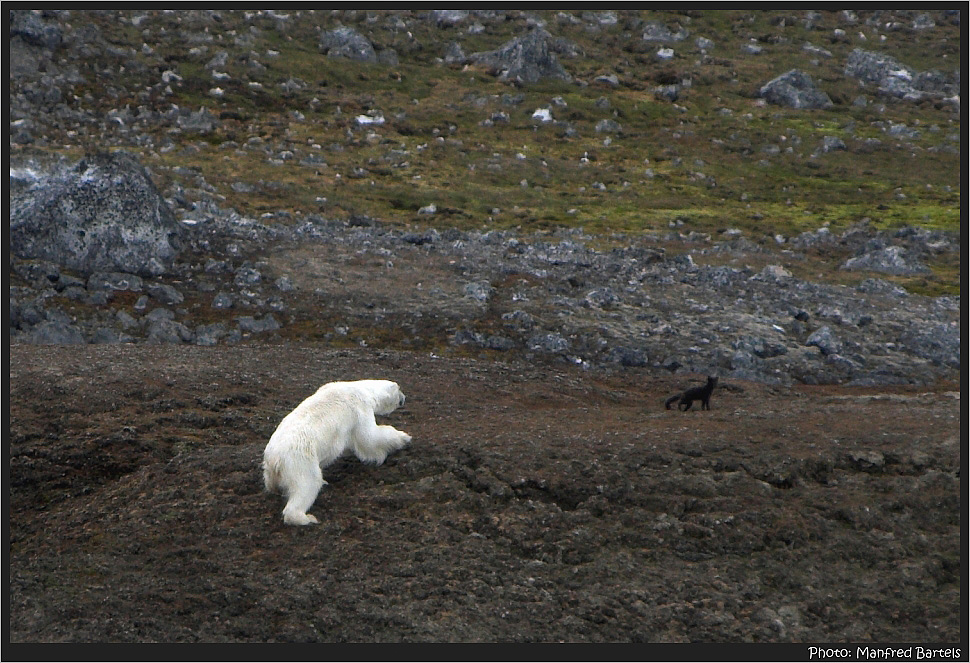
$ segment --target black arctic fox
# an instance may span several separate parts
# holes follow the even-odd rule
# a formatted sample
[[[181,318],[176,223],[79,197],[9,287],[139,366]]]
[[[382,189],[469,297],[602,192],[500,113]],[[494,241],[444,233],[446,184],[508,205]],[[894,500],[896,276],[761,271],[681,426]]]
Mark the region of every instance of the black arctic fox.
[[[679,400],[677,407],[679,410],[686,411],[690,409],[694,400],[700,400],[702,409],[710,410],[710,397],[718,381],[718,376],[708,376],[707,383],[703,386],[694,387],[672,396],[665,401],[665,408],[669,410],[674,402]]]

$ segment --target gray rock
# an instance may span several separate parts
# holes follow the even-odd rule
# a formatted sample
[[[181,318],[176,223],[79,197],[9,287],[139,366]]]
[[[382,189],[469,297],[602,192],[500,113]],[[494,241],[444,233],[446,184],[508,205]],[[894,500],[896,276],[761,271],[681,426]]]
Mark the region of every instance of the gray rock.
[[[218,310],[223,310],[231,308],[233,305],[233,301],[230,295],[224,292],[219,292],[212,300],[211,307]]]
[[[469,59],[490,69],[503,81],[516,81],[520,83],[534,83],[544,78],[551,78],[568,81],[572,79],[559,62],[554,51],[555,46],[551,35],[542,28],[536,28],[524,35],[513,39],[494,51],[482,52],[472,54]]]
[[[18,9],[9,11],[9,36],[22,38],[26,43],[46,49],[54,49],[61,45],[63,38],[62,30],[56,25],[47,24],[35,10]]]
[[[159,321],[170,321],[174,320],[175,314],[169,309],[161,307],[154,309],[148,314],[144,318],[147,323],[153,323]]]
[[[910,139],[914,139],[919,137],[920,133],[917,129],[913,129],[902,123],[895,123],[889,122],[887,126],[883,128],[886,134],[897,138]]]
[[[29,44],[19,37],[12,36],[9,43],[8,65],[10,81],[23,79],[30,80],[38,73],[42,54],[40,48]],[[32,127],[29,125],[22,127],[22,131],[28,131]]]
[[[493,289],[490,283],[486,281],[467,283],[464,288],[465,296],[471,298],[477,302],[484,304],[489,300]]]
[[[695,46],[700,50],[704,51],[708,51],[712,50],[715,46],[715,42],[710,39],[703,37],[697,37],[695,41]]]
[[[180,115],[178,119],[178,126],[184,131],[205,134],[211,133],[221,125],[221,121],[208,111],[208,109],[204,107],[195,112],[192,112],[186,115]]]
[[[251,267],[241,267],[236,272],[234,278],[234,283],[238,286],[249,286],[257,284],[261,282],[262,276],[260,272],[256,269]]]
[[[521,333],[527,332],[531,330],[535,327],[535,322],[532,316],[528,312],[518,310],[502,314],[502,319],[508,327]]]
[[[223,260],[217,260],[210,258],[206,263],[204,267],[205,274],[225,274],[231,272],[232,270],[231,264],[227,261]]]
[[[441,235],[437,230],[432,228],[420,233],[414,232],[406,232],[400,237],[404,242],[418,246],[429,244],[433,244],[440,240]]]
[[[823,153],[828,153],[834,151],[845,151],[847,148],[843,140],[836,136],[824,136],[820,148]]]
[[[805,346],[814,346],[819,348],[823,355],[832,355],[837,354],[841,351],[842,344],[832,331],[829,326],[823,326],[810,335],[805,342]]]
[[[263,318],[258,320],[252,316],[242,316],[236,319],[240,330],[245,333],[259,333],[281,329],[281,326],[272,314],[266,314]]]
[[[89,299],[89,294],[86,289],[75,286],[65,288],[61,292],[62,296],[68,299],[76,301],[85,301]],[[107,300],[103,293],[95,293],[100,295],[105,303]],[[94,300],[98,302],[102,300]]]
[[[184,301],[184,295],[173,287],[165,284],[149,284],[147,288],[148,294],[157,301],[165,305],[176,305]]]
[[[451,64],[462,64],[467,62],[468,58],[464,53],[460,45],[456,42],[450,42],[446,50],[443,58],[446,63]]]
[[[320,50],[330,57],[351,59],[351,60],[374,63],[378,62],[378,56],[370,40],[351,28],[343,26],[322,34],[319,43]]]
[[[807,74],[797,69],[793,69],[773,79],[760,88],[759,95],[770,103],[798,109],[823,109],[832,107],[833,103],[827,94],[817,89],[811,77]]]
[[[38,324],[31,329],[26,338],[26,342],[37,345],[67,345],[86,344],[85,339],[81,331],[74,325],[54,320],[47,320]]]
[[[107,273],[99,272],[89,276],[87,283],[87,288],[92,291],[102,290],[142,292],[143,288],[143,281],[138,275],[116,272]]]
[[[802,51],[807,53],[811,55],[815,55],[826,58],[830,58],[834,55],[826,49],[816,46],[810,42],[806,42],[802,47]]]
[[[923,13],[917,16],[913,21],[912,26],[914,30],[924,30],[936,27],[936,23],[929,14]]]
[[[618,346],[611,349],[608,354],[608,360],[626,367],[641,367],[646,366],[648,362],[646,354],[641,349]]]
[[[200,325],[195,328],[194,343],[201,346],[212,346],[217,344],[220,340],[227,336],[227,332],[225,326],[221,323],[213,323],[215,324]]]
[[[865,270],[897,275],[917,274],[930,272],[929,268],[916,260],[909,257],[906,250],[902,246],[893,245],[865,253],[847,260],[840,268],[846,270]]]
[[[605,11],[603,12],[583,12],[582,17],[584,20],[601,25],[606,26],[616,25],[618,23],[618,19],[616,13],[612,11]]]
[[[138,328],[139,325],[137,320],[125,311],[118,311],[115,316],[116,319],[123,329],[129,330]]]
[[[933,98],[948,97],[959,93],[959,82],[951,82],[938,72],[919,72],[888,55],[867,51],[857,48],[849,55],[844,71],[845,75],[875,86],[880,94],[911,101],[917,101],[928,96]]]
[[[644,26],[642,36],[643,41],[667,43],[683,41],[689,34],[687,30],[679,26],[677,31],[673,32],[669,27],[664,24],[657,22],[651,22]]]
[[[816,248],[828,245],[832,245],[836,243],[837,239],[831,232],[828,227],[824,226],[815,231],[805,231],[791,240],[791,244],[796,248],[801,249]]]
[[[847,459],[858,469],[869,472],[881,470],[885,465],[885,458],[881,452],[873,450],[864,450],[862,451],[851,451],[846,454]]]
[[[42,289],[49,287],[60,280],[61,276],[61,271],[59,266],[53,263],[45,261],[32,261],[30,262],[17,262],[12,267],[14,272],[34,287]]]
[[[151,344],[179,344],[185,342],[190,342],[194,336],[191,330],[183,324],[160,316],[149,323],[145,342]],[[153,314],[161,309],[156,309]]]
[[[528,347],[532,350],[553,354],[562,353],[568,350],[570,346],[569,341],[557,332],[535,334],[528,339]]]
[[[452,337],[451,342],[456,345],[473,345],[484,346],[486,342],[485,338],[481,333],[466,329],[460,329]]]
[[[592,290],[586,294],[585,301],[596,308],[607,309],[614,307],[620,300],[610,287],[603,288]]]
[[[101,271],[117,271],[156,276],[163,273],[171,266],[181,247],[183,232],[145,170],[128,154],[118,152],[87,157],[75,166],[61,169],[49,176],[40,177],[26,191],[10,194],[10,250],[19,258],[47,260],[85,275]]]
[[[668,85],[664,85],[654,88],[653,93],[656,98],[671,102],[675,102],[678,100],[681,88],[679,85],[673,84]]]
[[[45,311],[41,302],[26,303],[18,301],[11,297],[10,304],[10,313],[9,326],[12,328],[27,329],[42,322],[46,319]]]
[[[485,341],[485,347],[495,350],[504,351],[512,350],[516,345],[513,340],[501,335],[490,335]]]
[[[214,69],[221,69],[225,67],[228,61],[228,51],[220,51],[205,65],[205,69],[209,70]]]
[[[958,322],[949,324],[915,325],[902,335],[900,341],[905,348],[917,356],[928,360],[936,365],[949,366],[955,368],[960,368],[961,349],[960,344],[960,327]]]
[[[58,291],[62,291],[70,287],[86,288],[86,282],[83,280],[64,273],[60,273],[57,278],[55,285],[55,287]]]
[[[760,337],[749,335],[745,335],[735,340],[731,345],[736,349],[756,356],[760,358],[770,358],[782,355],[787,354],[788,348],[782,343]]]
[[[468,10],[433,10],[429,13],[429,17],[437,26],[454,26],[464,21],[468,18],[469,14]]]
[[[133,337],[108,327],[102,327],[95,330],[91,338],[91,343],[96,344],[106,344],[129,343],[133,341]]]
[[[607,118],[597,122],[594,128],[597,133],[618,133],[622,131],[622,126],[614,120]]]
[[[869,294],[877,294],[900,298],[907,297],[909,293],[903,288],[888,281],[877,278],[869,278],[862,281],[856,288],[861,292]]]
[[[277,279],[274,283],[278,290],[282,292],[292,292],[296,290],[296,288],[289,277],[284,275]]]

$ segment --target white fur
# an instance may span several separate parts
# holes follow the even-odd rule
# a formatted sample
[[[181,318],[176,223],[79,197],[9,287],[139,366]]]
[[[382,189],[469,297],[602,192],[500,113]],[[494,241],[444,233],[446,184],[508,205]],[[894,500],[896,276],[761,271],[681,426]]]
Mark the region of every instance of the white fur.
[[[306,525],[319,522],[306,511],[312,506],[322,486],[327,483],[322,476],[322,468],[330,464],[347,451],[352,451],[362,462],[383,463],[387,455],[409,444],[412,436],[386,425],[377,425],[374,414],[387,415],[405,403],[405,397],[397,383],[386,380],[361,380],[350,382],[332,382],[324,385],[299,405],[281,421],[266,447],[263,460],[264,484],[268,492],[281,492],[288,500],[283,510],[284,523],[292,525]]]

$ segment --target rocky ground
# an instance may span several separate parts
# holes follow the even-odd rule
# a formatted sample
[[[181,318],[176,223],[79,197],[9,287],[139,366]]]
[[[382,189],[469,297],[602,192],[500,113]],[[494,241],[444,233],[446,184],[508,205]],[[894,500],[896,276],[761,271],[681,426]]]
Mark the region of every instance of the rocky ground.
[[[538,362],[445,359],[428,354],[359,349],[332,350],[311,344],[248,343],[208,348],[168,345],[10,346],[10,641],[553,641],[956,642],[960,636],[960,392],[956,384],[916,388],[780,387],[728,378],[715,390],[711,411],[667,412],[661,402],[688,381],[641,367],[612,371]],[[401,382],[408,404],[387,420],[415,437],[412,445],[376,468],[345,459],[325,470],[327,485],[312,510],[322,521],[318,527],[284,527],[279,497],[261,492],[259,464],[262,449],[280,417],[323,381],[377,375]]]
[[[785,265],[803,269],[838,269],[854,256],[896,248],[901,255],[959,254],[959,238],[908,228],[891,233],[871,230],[863,223],[837,235],[828,232],[804,233],[783,250],[729,237],[685,237],[680,234],[596,237],[572,230],[532,235],[508,231],[409,230],[383,226],[369,219],[333,223],[318,219],[298,225],[272,227],[217,209],[197,226],[181,229],[184,252],[171,268],[173,275],[143,278],[127,272],[95,271],[84,281],[48,261],[14,261],[11,294],[11,338],[28,343],[144,342],[210,345],[257,337],[322,340],[330,344],[428,350],[451,355],[547,357],[582,365],[647,366],[679,373],[715,373],[770,383],[879,385],[930,384],[941,378],[955,379],[960,367],[960,296],[928,297],[910,293],[872,272],[852,287],[796,278]]]

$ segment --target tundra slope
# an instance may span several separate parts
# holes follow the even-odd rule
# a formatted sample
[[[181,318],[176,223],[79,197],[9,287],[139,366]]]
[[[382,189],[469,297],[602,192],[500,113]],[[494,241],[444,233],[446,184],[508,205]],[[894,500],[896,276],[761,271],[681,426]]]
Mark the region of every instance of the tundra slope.
[[[958,386],[863,388],[767,385],[723,378],[712,411],[666,412],[662,400],[684,381],[644,367],[613,370],[510,360],[497,361],[361,348],[336,350],[312,344],[250,343],[212,347],[137,344],[64,347],[10,346],[10,479],[9,621],[11,642],[286,642],[502,641],[665,642],[959,642],[961,635],[961,406]],[[414,435],[414,443],[375,469],[348,457],[330,466],[314,510],[321,522],[316,528],[288,528],[279,517],[279,498],[261,490],[260,453],[282,416],[319,382],[378,373],[400,382],[408,403],[387,420]]]

